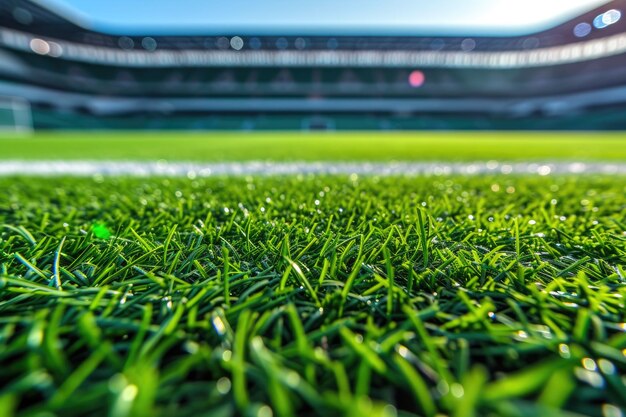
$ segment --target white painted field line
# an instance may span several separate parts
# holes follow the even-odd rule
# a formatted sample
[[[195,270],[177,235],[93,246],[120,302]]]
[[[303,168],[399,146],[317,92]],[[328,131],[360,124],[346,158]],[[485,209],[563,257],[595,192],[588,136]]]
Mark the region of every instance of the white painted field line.
[[[259,162],[261,161],[198,163],[189,162],[111,161],[91,161],[87,160],[71,161],[40,161],[6,160],[0,162],[0,176],[26,175],[31,176],[124,176],[145,177],[149,176],[194,177],[223,176],[318,174],[341,175],[346,174],[390,176],[395,175],[445,175],[524,174],[546,175],[555,174],[626,174],[626,163],[614,162],[609,163],[595,162],[525,162],[503,163],[494,161],[466,163],[421,162]]]

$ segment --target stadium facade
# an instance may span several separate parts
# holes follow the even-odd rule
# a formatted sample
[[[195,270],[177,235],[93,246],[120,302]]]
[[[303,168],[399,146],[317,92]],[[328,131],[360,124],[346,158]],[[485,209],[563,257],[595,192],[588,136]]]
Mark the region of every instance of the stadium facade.
[[[475,129],[626,129],[626,24],[626,0],[615,1],[544,31],[521,36],[435,36],[374,36],[246,35],[231,33],[186,36],[112,35],[87,29],[29,0],[3,0],[0,4],[0,96],[9,101],[28,104],[35,128],[101,128],[294,129],[394,129],[417,128],[440,129],[458,128]]]

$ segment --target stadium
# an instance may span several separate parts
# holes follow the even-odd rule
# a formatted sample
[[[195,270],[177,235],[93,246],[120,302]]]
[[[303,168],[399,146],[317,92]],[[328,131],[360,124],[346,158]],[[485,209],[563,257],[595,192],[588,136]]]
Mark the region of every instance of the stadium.
[[[626,417],[626,37],[626,0],[479,1],[297,2],[235,0],[229,3],[110,0],[107,4],[85,0],[0,0],[0,417],[108,416],[112,417],[225,416],[268,417],[310,416],[437,417],[507,416]]]
[[[461,36],[431,37],[389,36],[253,35],[223,33],[218,36],[116,36],[85,29],[32,1],[4,0],[1,11],[1,96],[26,98],[32,107],[34,127],[72,129],[95,126],[110,129],[279,129],[477,129],[623,129],[624,91],[626,76],[622,70],[626,51],[625,21],[617,17],[625,3],[617,0],[543,31],[515,36]],[[592,26],[594,18],[608,12],[606,28],[597,29]],[[582,111],[587,115],[583,125],[578,116]]]

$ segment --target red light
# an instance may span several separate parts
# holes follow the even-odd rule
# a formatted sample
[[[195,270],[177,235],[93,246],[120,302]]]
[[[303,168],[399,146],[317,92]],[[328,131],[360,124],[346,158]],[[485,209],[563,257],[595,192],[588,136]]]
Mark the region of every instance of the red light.
[[[408,81],[411,86],[411,87],[416,88],[420,87],[424,84],[425,80],[425,76],[423,72],[418,70],[415,70],[411,72],[409,76]]]

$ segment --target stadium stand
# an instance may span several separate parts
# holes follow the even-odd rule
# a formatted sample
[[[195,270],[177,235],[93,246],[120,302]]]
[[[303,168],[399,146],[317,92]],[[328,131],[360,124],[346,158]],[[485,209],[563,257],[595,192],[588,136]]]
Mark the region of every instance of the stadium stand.
[[[286,129],[401,129],[418,128],[441,129],[455,128],[476,129],[625,129],[626,121],[622,114],[626,107],[626,19],[621,19],[621,11],[626,10],[626,0],[617,0],[550,29],[522,36],[503,37],[351,36],[247,36],[231,33],[184,36],[116,36],[87,29],[29,0],[5,0],[0,3],[0,96],[29,101],[35,128]]]

